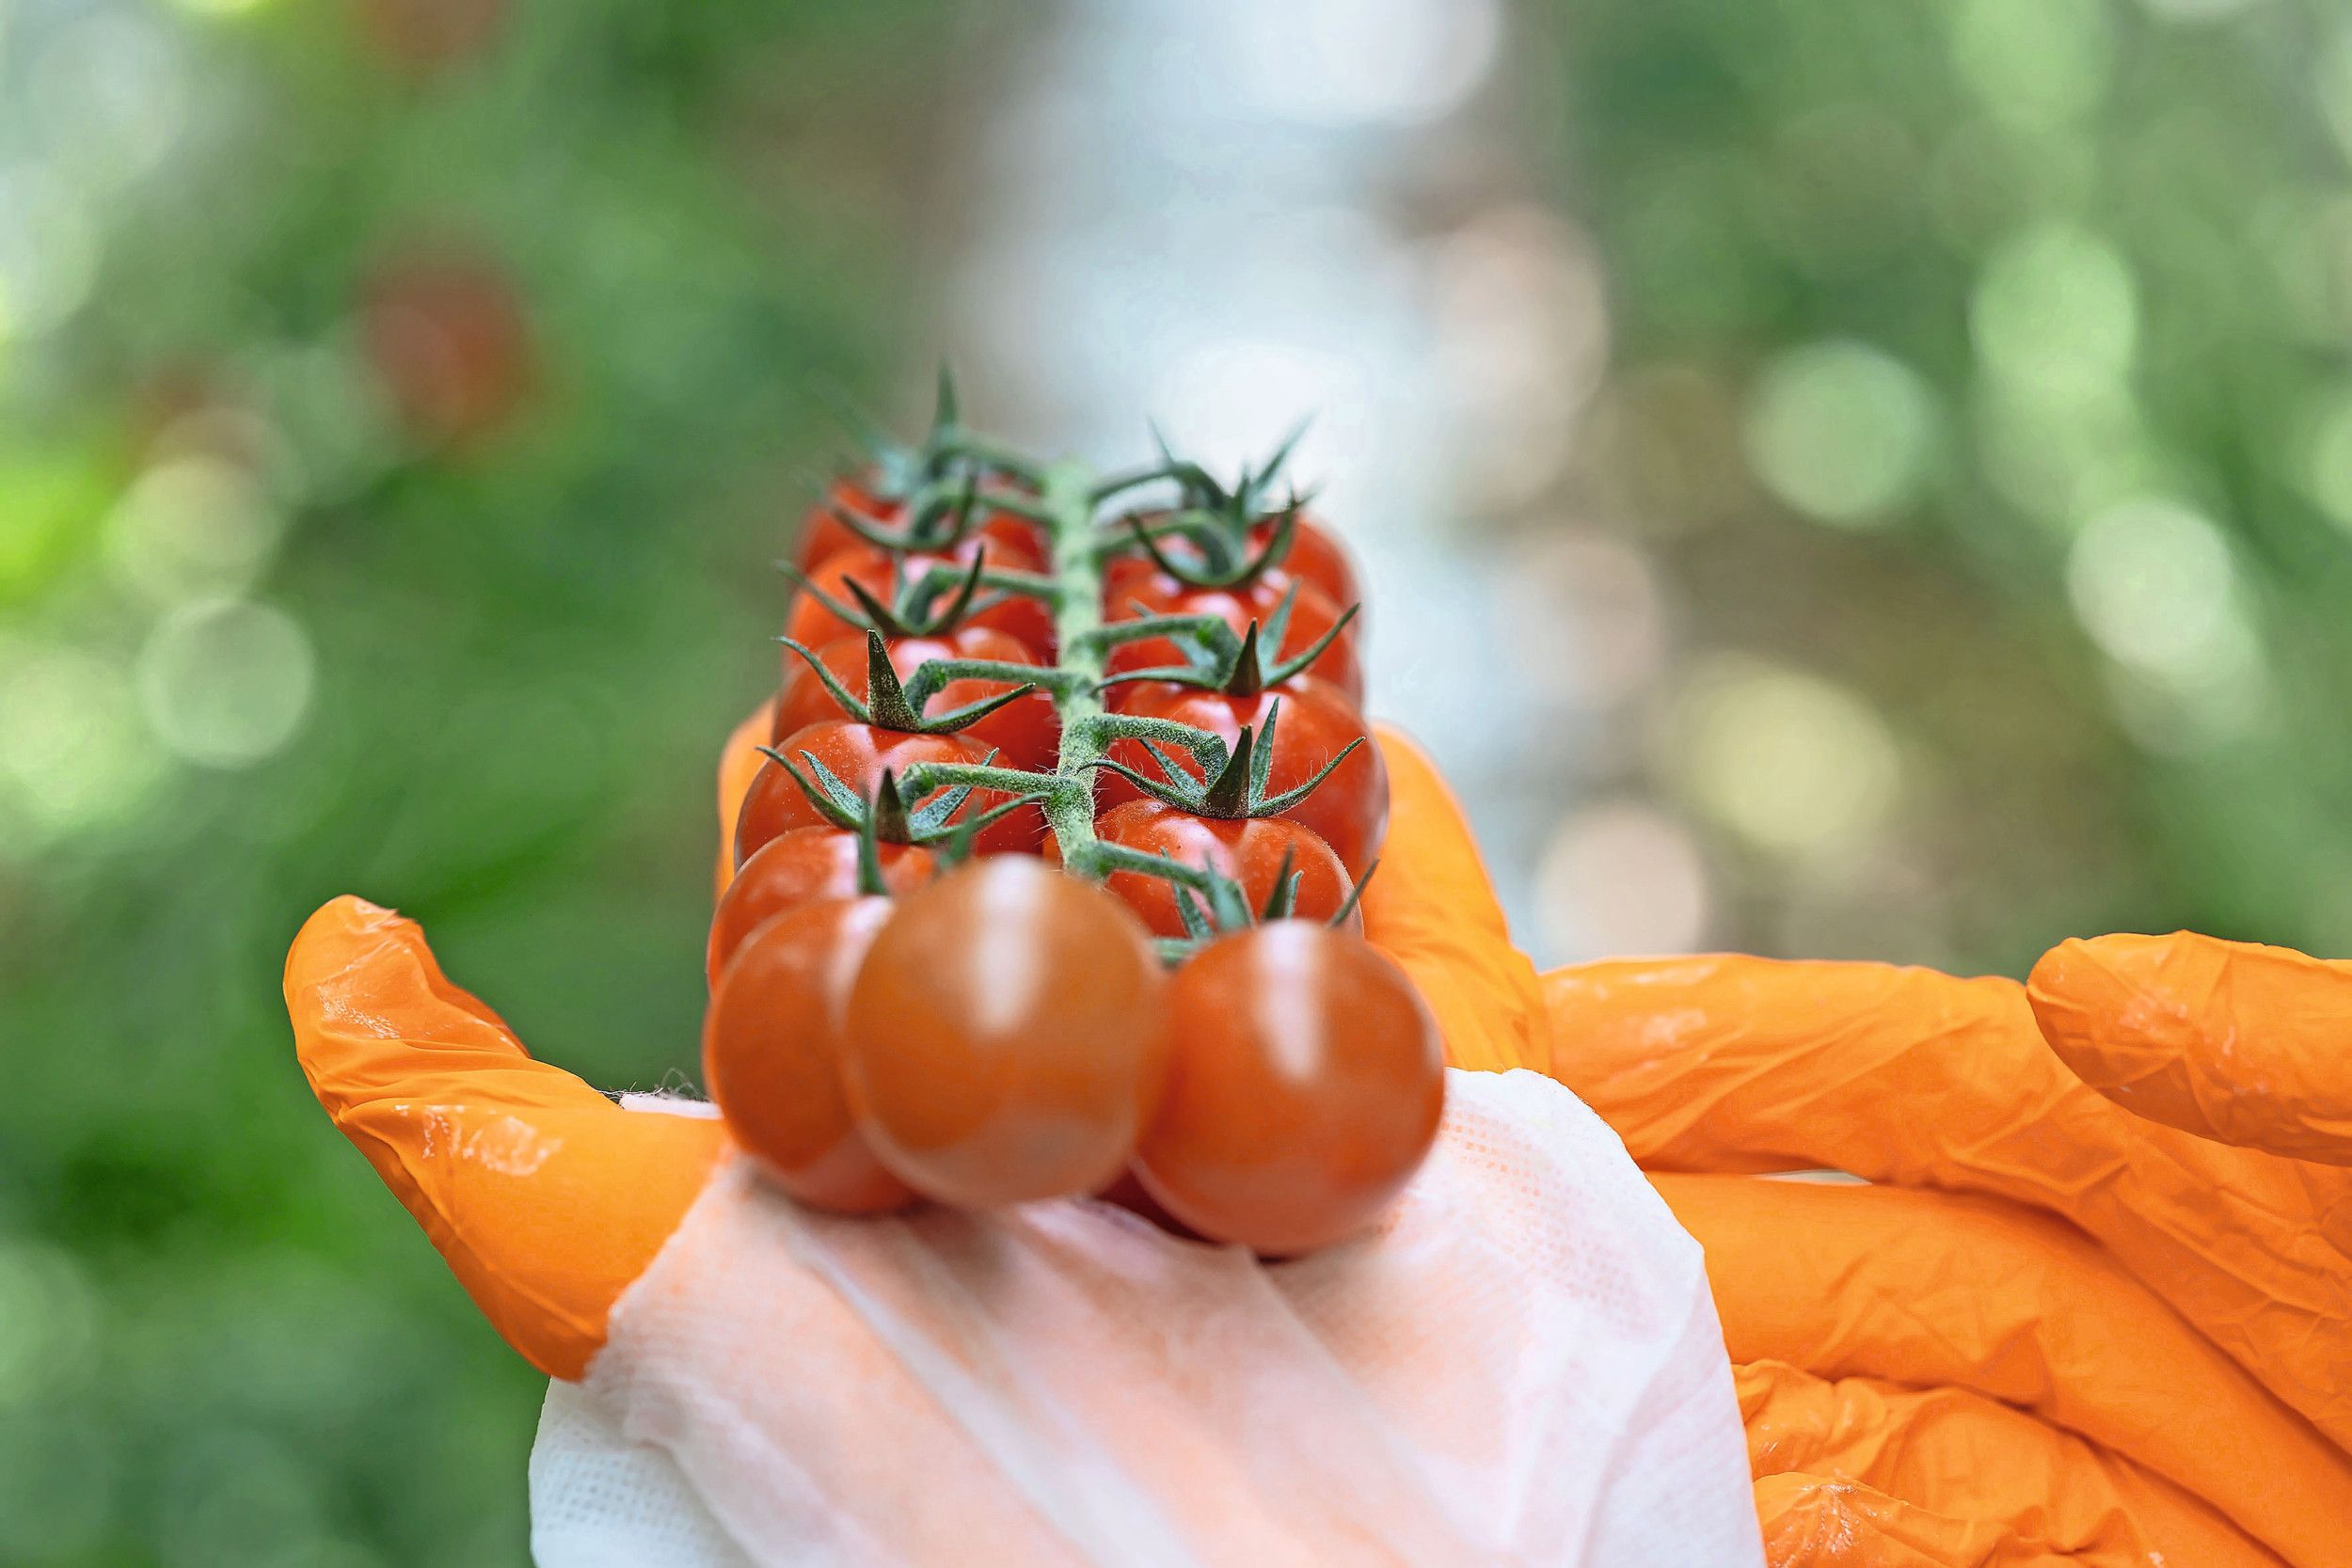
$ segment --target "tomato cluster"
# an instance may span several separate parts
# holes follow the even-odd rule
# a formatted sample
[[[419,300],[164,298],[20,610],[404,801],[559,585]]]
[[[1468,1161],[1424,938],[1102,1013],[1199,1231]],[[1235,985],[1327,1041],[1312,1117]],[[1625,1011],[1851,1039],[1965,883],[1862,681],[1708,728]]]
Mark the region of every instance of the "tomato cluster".
[[[1269,505],[1274,465],[1229,488],[1183,462],[1114,483],[968,442],[946,404],[928,443],[836,482],[811,515],[789,572],[797,585],[772,741],[735,823],[735,870],[711,924],[706,1080],[736,1139],[794,1197],[843,1212],[879,1212],[925,1199],[971,1208],[1101,1193],[1211,1239],[1285,1255],[1343,1240],[1373,1223],[1433,1142],[1444,1098],[1441,1054],[1430,1015],[1403,972],[1361,939],[1358,898],[1385,832],[1389,782],[1361,713],[1355,578],[1339,546],[1291,501]],[[1172,499],[1105,518],[1111,498],[1157,485]]]

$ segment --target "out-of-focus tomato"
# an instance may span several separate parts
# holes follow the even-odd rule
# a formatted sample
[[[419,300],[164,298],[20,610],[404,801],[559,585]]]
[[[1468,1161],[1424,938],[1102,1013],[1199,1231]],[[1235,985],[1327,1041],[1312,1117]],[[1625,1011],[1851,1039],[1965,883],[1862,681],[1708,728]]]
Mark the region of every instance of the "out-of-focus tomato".
[[[1117,1177],[1157,1095],[1164,1053],[1161,969],[1142,926],[1117,898],[1031,857],[980,858],[907,895],[868,953],[850,997],[844,1080],[860,1126],[885,1164],[921,1192],[943,1201],[976,1209],[1099,1190]]]
[[[1344,905],[1354,883],[1331,847],[1309,829],[1280,818],[1222,820],[1196,816],[1155,800],[1138,799],[1118,806],[1098,818],[1094,829],[1100,840],[1214,871],[1239,883],[1253,913],[1265,908],[1286,857],[1300,879],[1294,913],[1306,920],[1328,920]],[[1186,935],[1169,881],[1142,872],[1117,871],[1104,879],[1104,886],[1133,909],[1155,935],[1177,938]],[[1045,858],[1058,863],[1059,847],[1049,840]],[[1351,928],[1360,928],[1360,917],[1351,912]]]
[[[846,608],[856,608],[844,580],[854,580],[885,605],[892,603],[900,584],[915,582],[937,566],[963,572],[984,549],[987,568],[1035,573],[1043,570],[1043,558],[1033,547],[1012,560],[995,540],[967,539],[947,554],[914,550],[897,557],[863,543],[834,554],[807,575],[815,586]],[[1054,618],[1041,601],[1012,594],[963,617],[961,624],[993,627],[1018,639],[1041,660],[1055,648]],[[810,594],[798,594],[787,620],[787,634],[814,648],[844,636],[862,635],[866,627],[844,619]],[[933,606],[943,606],[953,590],[943,588]],[[992,597],[997,592],[982,586],[978,597]]]
[[[841,1084],[845,1002],[864,954],[892,912],[887,898],[818,901],[776,916],[752,933],[715,986],[703,1028],[705,1084],[735,1140],[791,1196],[819,1207],[848,1212],[879,1212],[914,1202],[914,1191],[882,1166],[853,1121]]]
[[[1056,761],[1060,721],[1049,694],[1041,689],[956,732],[998,752],[1000,764],[1032,769],[1050,768]],[[990,626],[966,626],[936,637],[904,637],[886,640],[892,665],[903,681],[924,664],[935,659],[977,659],[1036,666],[1039,657],[1019,640]],[[805,661],[788,650],[784,653],[786,677],[772,733],[779,739],[806,725],[844,716],[838,703]],[[815,650],[829,673],[861,701],[869,699],[866,638],[863,634],[837,639]],[[1013,681],[968,679],[952,681],[927,704],[926,714],[934,718],[1011,689]]]
[[[403,427],[415,438],[437,444],[462,445],[486,437],[507,423],[526,400],[535,378],[535,359],[523,302],[508,274],[498,262],[461,248],[404,256],[376,269],[366,282],[361,315],[365,350]]]
[[[804,726],[775,747],[806,773],[802,752],[809,752],[862,800],[870,800],[885,768],[903,776],[908,768],[920,763],[981,763],[987,753],[978,744],[959,735],[907,735],[841,719]],[[830,825],[789,774],[771,758],[761,766],[745,795],[737,822],[735,847],[739,868],[765,845],[789,829]],[[983,853],[1034,850],[1042,838],[1042,816],[1034,808],[1024,808],[981,831],[976,847]],[[958,821],[984,813],[1007,799],[999,792],[975,791],[955,815]]]
[[[794,828],[770,840],[745,861],[715,907],[707,951],[707,974],[714,989],[726,964],[754,931],[776,915],[813,902],[859,897],[859,847],[856,834],[829,826]],[[885,888],[894,895],[913,890],[933,875],[934,856],[928,848],[882,842],[876,847]]]
[[[1105,573],[1104,595],[1105,620],[1116,623],[1149,615],[1216,615],[1241,635],[1253,620],[1262,623],[1274,613],[1295,582],[1296,597],[1279,647],[1271,653],[1274,660],[1299,656],[1338,623],[1343,611],[1321,589],[1273,568],[1246,584],[1226,588],[1193,588],[1143,562],[1121,559]],[[1354,703],[1361,703],[1363,686],[1354,624],[1348,625],[1312,664],[1311,673],[1337,687]],[[1169,638],[1152,638],[1115,645],[1105,660],[1109,673],[1119,673],[1184,664],[1184,657]]]
[[[1303,800],[1279,815],[1315,831],[1341,859],[1351,878],[1359,879],[1379,852],[1389,812],[1390,793],[1386,766],[1358,708],[1336,688],[1309,673],[1249,696],[1238,696],[1166,682],[1138,682],[1109,688],[1108,704],[1117,712],[1180,722],[1217,735],[1231,749],[1246,725],[1263,737],[1267,713],[1279,705],[1265,793],[1274,797],[1303,784],[1356,739],[1364,741]],[[1139,741],[1122,739],[1112,742],[1107,756],[1151,780],[1168,776]],[[1105,807],[1138,799],[1142,791],[1112,769],[1099,769],[1096,799]],[[1188,752],[1164,745],[1160,748],[1187,771],[1180,784],[1202,783]]]
[[[803,571],[812,572],[835,553],[865,547],[867,543],[841,520],[834,508],[846,510],[895,531],[905,528],[909,520],[904,499],[884,495],[879,487],[879,476],[869,470],[834,480],[825,500],[811,508],[805,517],[794,559]],[[1041,565],[1045,558],[1040,531],[1034,523],[1009,513],[980,506],[964,531],[964,539],[978,538],[989,546],[990,561],[1008,562],[1034,559]],[[942,532],[952,527],[952,518],[941,518],[936,525]]]
[[[1362,596],[1354,570],[1344,550],[1330,533],[1302,515],[1293,526],[1291,543],[1279,564],[1283,570],[1320,588],[1339,607],[1360,604]],[[1251,532],[1252,546],[1263,549],[1279,525],[1274,520],[1256,524]]]
[[[1168,983],[1167,1010],[1171,1049],[1167,1085],[1136,1148],[1134,1168],[1148,1191],[1175,1217],[1208,1237],[1283,1257],[1341,1242],[1369,1227],[1418,1167],[1435,1139],[1444,1106],[1441,1042],[1431,1016],[1403,972],[1362,940],[1302,921],[1279,921],[1220,940],[1194,955]]]

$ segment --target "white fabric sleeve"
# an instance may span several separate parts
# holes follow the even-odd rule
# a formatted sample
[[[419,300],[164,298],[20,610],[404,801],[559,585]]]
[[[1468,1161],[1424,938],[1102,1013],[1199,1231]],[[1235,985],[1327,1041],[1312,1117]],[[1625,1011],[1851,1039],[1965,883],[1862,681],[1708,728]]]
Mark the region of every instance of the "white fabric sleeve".
[[[552,1391],[532,1464],[533,1547],[543,1568],[737,1568],[745,1564],[1411,1564],[1544,1563],[1574,1568],[1755,1568],[1762,1560],[1739,1410],[1699,1253],[1604,1124],[1560,1085],[1531,1073],[1454,1073],[1438,1149],[1375,1238],[1282,1264],[1169,1237],[1127,1212],[1090,1200],[1042,1204],[983,1218],[932,1210],[886,1220],[825,1217],[785,1200],[739,1160],[725,1162],[661,1256],[623,1298],[582,1388]]]

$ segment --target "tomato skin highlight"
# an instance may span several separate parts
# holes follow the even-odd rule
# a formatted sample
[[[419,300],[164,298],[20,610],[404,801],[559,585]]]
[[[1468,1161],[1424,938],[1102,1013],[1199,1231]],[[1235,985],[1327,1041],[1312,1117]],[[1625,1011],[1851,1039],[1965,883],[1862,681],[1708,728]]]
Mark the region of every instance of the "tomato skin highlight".
[[[1104,574],[1104,620],[1115,624],[1146,615],[1216,615],[1241,635],[1252,621],[1263,622],[1275,612],[1296,580],[1297,596],[1279,649],[1269,652],[1268,658],[1286,658],[1303,653],[1336,624],[1343,610],[1321,589],[1272,568],[1248,583],[1230,588],[1192,588],[1145,562],[1124,559],[1113,562]],[[1352,622],[1316,659],[1308,672],[1328,682],[1360,705],[1364,685]],[[1168,638],[1150,638],[1111,647],[1105,668],[1113,674],[1183,664],[1184,656]]]
[[[1239,882],[1253,913],[1263,910],[1273,892],[1286,852],[1300,879],[1295,913],[1307,920],[1328,920],[1345,902],[1354,883],[1333,850],[1310,830],[1281,818],[1219,820],[1199,816],[1156,800],[1130,800],[1099,816],[1094,827],[1100,840],[1214,870]],[[1185,936],[1170,882],[1143,872],[1115,871],[1103,885],[1128,905],[1157,937]],[[1058,847],[1050,843],[1045,850],[1048,863],[1058,863]],[[1350,929],[1360,929],[1360,916],[1351,911]]]
[[[881,1164],[855,1124],[840,1082],[844,1005],[859,963],[892,912],[887,898],[859,898],[818,901],[776,916],[754,931],[719,978],[706,1015],[703,1040],[704,1083],[736,1143],[794,1198],[847,1214],[887,1212],[914,1202],[917,1195]]]
[[[810,903],[860,896],[857,836],[833,826],[792,828],[771,840],[746,859],[715,907],[707,950],[707,976],[714,990],[728,962],[750,936],[771,918]],[[884,885],[893,894],[908,892],[932,877],[935,861],[930,849],[886,843],[876,846]]]
[[[1241,1243],[1268,1256],[1292,1256],[1346,1240],[1371,1227],[1422,1162],[1438,1132],[1446,1094],[1441,1042],[1430,1014],[1403,971],[1362,940],[1302,921],[1279,921],[1219,940],[1189,958],[1169,982],[1167,1006],[1171,1050],[1167,1086],[1137,1147],[1133,1168],[1148,1192],[1176,1218],[1213,1240]]]
[[[901,583],[912,583],[941,565],[956,571],[967,570],[983,546],[989,569],[1040,573],[1046,563],[1034,546],[1016,552],[996,539],[968,537],[947,554],[914,550],[898,556],[861,542],[827,558],[807,575],[815,586],[846,607],[854,608],[854,599],[843,583],[852,579],[888,605]],[[1056,646],[1053,617],[1041,601],[1010,594],[993,606],[971,612],[960,624],[993,627],[1021,641],[1042,662]],[[811,594],[797,594],[787,622],[787,634],[813,648],[845,636],[862,636],[865,628],[842,618]],[[992,596],[997,592],[982,586],[978,596]],[[943,603],[952,589],[944,589],[935,603]]]
[[[869,951],[850,997],[844,1082],[858,1124],[883,1163],[917,1190],[943,1202],[974,1210],[1099,1190],[1117,1178],[1157,1097],[1166,1048],[1160,967],[1140,923],[1111,895],[1025,856],[977,860],[905,896]]]
[[[1057,760],[1060,721],[1049,694],[1041,689],[956,732],[999,752],[999,764],[1033,769],[1050,769]],[[1040,657],[1026,643],[991,626],[964,626],[938,637],[904,637],[886,640],[891,662],[903,682],[925,663],[937,659],[982,659],[1036,666]],[[778,741],[805,725],[846,717],[842,708],[804,659],[786,651],[786,678],[772,731]],[[813,651],[840,684],[862,700],[869,699],[866,641],[862,634],[837,639]],[[951,681],[927,705],[926,713],[934,717],[1009,690],[1014,682],[968,679]]]
[[[1380,851],[1391,805],[1387,767],[1358,708],[1336,687],[1307,673],[1251,696],[1232,696],[1166,682],[1139,682],[1110,688],[1108,701],[1114,712],[1179,721],[1217,735],[1231,749],[1245,725],[1263,736],[1267,713],[1279,704],[1266,792],[1277,796],[1304,784],[1356,738],[1364,742],[1304,800],[1279,816],[1316,832],[1358,881]],[[1106,756],[1154,781],[1168,776],[1140,742],[1120,738],[1108,747]],[[1096,799],[1104,808],[1143,797],[1137,786],[1112,769],[1098,769]],[[1184,782],[1201,783],[1188,752],[1162,745],[1186,773]]]
[[[901,774],[917,763],[980,764],[987,754],[977,743],[957,735],[906,735],[844,719],[812,724],[793,733],[775,747],[806,772],[803,752],[811,753],[856,794],[869,800],[885,768]],[[739,869],[762,847],[791,828],[830,826],[788,773],[771,758],[763,763],[746,793],[738,818],[734,849]],[[977,847],[984,853],[1035,850],[1044,832],[1041,813],[1030,808],[1015,812],[980,832]],[[981,814],[1006,799],[1000,792],[975,791],[955,816],[958,821]]]

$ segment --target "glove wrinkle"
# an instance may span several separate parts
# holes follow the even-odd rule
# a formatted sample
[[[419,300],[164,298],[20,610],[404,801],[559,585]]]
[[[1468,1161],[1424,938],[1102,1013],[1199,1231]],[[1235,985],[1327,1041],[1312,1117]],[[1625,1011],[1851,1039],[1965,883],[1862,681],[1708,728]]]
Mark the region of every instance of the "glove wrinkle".
[[[2258,1379],[2343,1447],[2352,1435],[2352,1214],[2343,1173],[2215,1143],[2133,1117],[2078,1082],[2045,1046],[2022,986],[2003,979],[1956,979],[1919,969],[1715,958],[1693,960],[1627,984],[1628,963],[1603,963],[1547,976],[1563,1078],[1622,1132],[1637,1161],[1655,1170],[1734,1173],[1828,1166],[1883,1183],[1999,1196],[2058,1215],[2089,1233]],[[1695,1013],[1705,1024],[1677,1023],[1671,1052],[1658,1048],[1654,1020]]]

